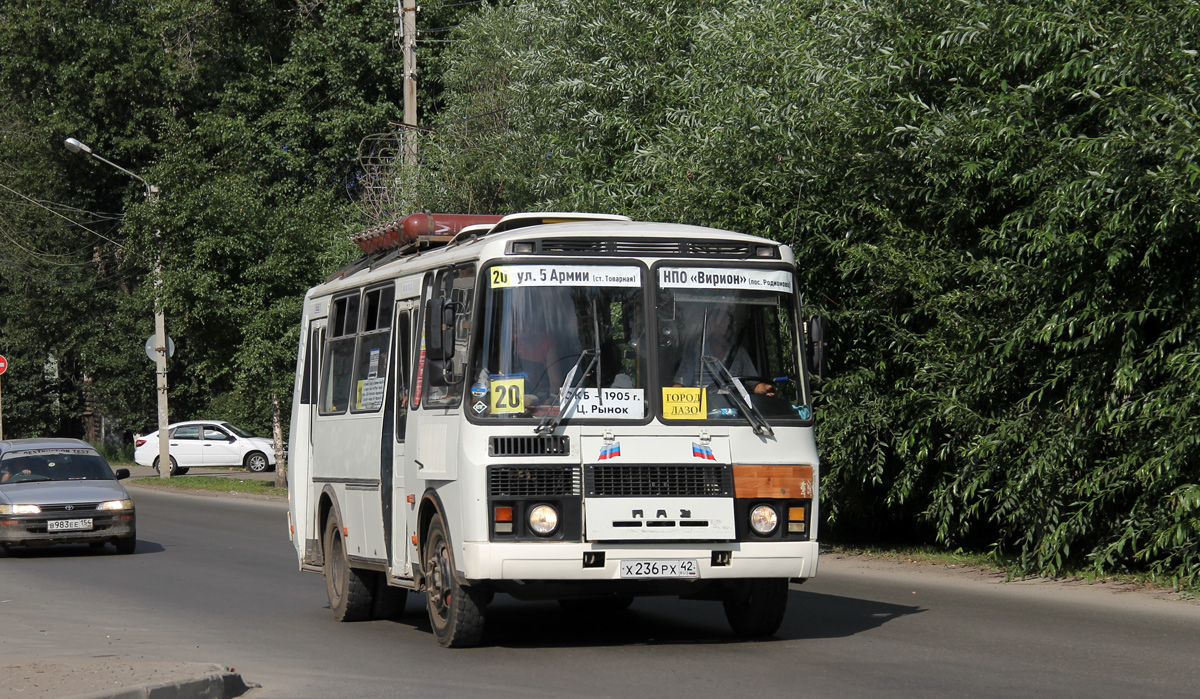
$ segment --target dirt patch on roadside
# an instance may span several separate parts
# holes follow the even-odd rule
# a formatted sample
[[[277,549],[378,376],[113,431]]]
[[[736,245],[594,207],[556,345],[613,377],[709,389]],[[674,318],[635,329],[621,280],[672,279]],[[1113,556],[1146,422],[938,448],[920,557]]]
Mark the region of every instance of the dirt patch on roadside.
[[[1080,577],[1064,577],[1060,578],[1032,577],[1009,579],[1007,572],[999,568],[918,560],[913,558],[859,553],[833,552],[821,552],[821,565],[831,562],[839,569],[858,569],[889,573],[908,573],[936,578],[958,579],[1014,587],[1039,587],[1118,595],[1133,595],[1139,598],[1168,601],[1200,608],[1200,600],[1196,596],[1149,583],[1126,580],[1104,578],[1092,580]]]

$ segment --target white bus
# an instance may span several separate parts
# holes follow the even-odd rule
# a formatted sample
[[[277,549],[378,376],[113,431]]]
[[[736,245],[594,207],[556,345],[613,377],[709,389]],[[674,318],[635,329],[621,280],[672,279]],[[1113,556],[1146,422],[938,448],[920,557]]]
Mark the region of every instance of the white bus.
[[[702,227],[632,221],[623,216],[542,213],[499,217],[418,214],[355,236],[366,255],[305,295],[290,436],[290,527],[301,570],[324,573],[330,607],[338,621],[383,617],[402,611],[407,591],[424,592],[433,633],[443,647],[471,646],[480,641],[487,606],[497,592],[519,599],[556,599],[571,612],[624,609],[636,596],[665,595],[720,601],[737,636],[770,636],[782,623],[789,585],[816,575],[819,466],[808,382],[809,364],[819,375],[824,321],[819,315],[804,321],[791,248],[767,239]]]

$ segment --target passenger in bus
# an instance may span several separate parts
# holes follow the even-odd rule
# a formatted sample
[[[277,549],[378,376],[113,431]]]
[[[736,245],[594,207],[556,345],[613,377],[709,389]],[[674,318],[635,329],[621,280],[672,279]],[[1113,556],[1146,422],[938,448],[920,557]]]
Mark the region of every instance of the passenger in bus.
[[[701,338],[702,331],[698,332],[685,347],[683,358],[674,374],[674,386],[704,387],[716,381],[701,359],[702,350],[707,354],[721,361],[733,377],[742,379],[748,390],[756,394],[775,396],[775,387],[772,383],[758,380],[759,374],[744,346],[737,342],[739,328],[728,309],[720,308],[707,313],[707,330]],[[705,327],[703,319],[699,327]]]
[[[514,344],[516,362],[515,373],[524,373],[526,401],[531,406],[539,405],[558,392],[567,373],[577,360],[581,351],[573,302],[565,295],[556,302],[539,304],[529,303],[519,304],[515,313]]]
[[[557,392],[575,358],[568,356],[560,346],[561,342],[554,334],[543,327],[518,332],[515,338],[515,348],[520,371],[526,374],[525,394],[537,397],[531,404],[536,405],[542,400]]]

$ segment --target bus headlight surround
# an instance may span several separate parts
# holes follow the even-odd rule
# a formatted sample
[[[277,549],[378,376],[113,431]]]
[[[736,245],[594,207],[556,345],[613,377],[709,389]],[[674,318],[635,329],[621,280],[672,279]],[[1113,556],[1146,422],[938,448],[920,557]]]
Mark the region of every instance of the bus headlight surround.
[[[539,504],[530,509],[528,520],[530,528],[534,533],[540,536],[547,536],[554,533],[557,529],[559,524],[559,514],[556,508],[548,504]]]
[[[771,506],[767,504],[760,504],[751,509],[749,520],[751,527],[757,534],[765,536],[770,534],[775,531],[778,526],[779,518],[777,511]]]

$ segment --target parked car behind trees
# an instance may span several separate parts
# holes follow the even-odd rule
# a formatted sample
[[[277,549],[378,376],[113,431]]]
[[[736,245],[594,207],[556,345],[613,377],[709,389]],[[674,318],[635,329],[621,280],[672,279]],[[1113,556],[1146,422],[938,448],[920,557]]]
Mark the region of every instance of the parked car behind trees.
[[[170,466],[172,476],[185,474],[191,467],[208,466],[242,466],[253,472],[273,470],[276,464],[272,439],[254,436],[225,421],[187,421],[168,425]],[[158,431],[135,439],[134,461],[138,464],[159,469],[160,450]]]

